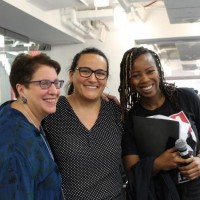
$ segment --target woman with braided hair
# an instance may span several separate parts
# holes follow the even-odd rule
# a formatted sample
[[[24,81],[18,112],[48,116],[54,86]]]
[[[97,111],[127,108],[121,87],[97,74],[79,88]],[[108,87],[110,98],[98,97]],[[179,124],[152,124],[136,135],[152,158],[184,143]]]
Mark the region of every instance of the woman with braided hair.
[[[124,166],[126,171],[129,182],[127,193],[127,198],[132,200],[163,200],[168,199],[195,200],[200,199],[200,157],[199,146],[200,124],[200,101],[197,95],[192,89],[186,88],[178,88],[174,85],[166,82],[159,57],[155,52],[143,47],[136,47],[130,49],[124,53],[120,66],[120,83],[119,90],[122,109],[122,116],[125,126],[125,132],[122,143],[123,157]],[[174,146],[166,149],[164,152],[157,156],[148,156],[144,157],[140,155],[140,148],[134,136],[134,122],[133,118],[136,116],[145,117],[153,116],[155,115],[161,115],[169,117],[173,116],[181,118],[190,125],[188,137],[192,138],[193,157],[185,159],[180,157],[178,151]],[[174,179],[172,175],[174,171],[179,172],[190,181],[178,184]],[[161,129],[160,134],[163,134]]]

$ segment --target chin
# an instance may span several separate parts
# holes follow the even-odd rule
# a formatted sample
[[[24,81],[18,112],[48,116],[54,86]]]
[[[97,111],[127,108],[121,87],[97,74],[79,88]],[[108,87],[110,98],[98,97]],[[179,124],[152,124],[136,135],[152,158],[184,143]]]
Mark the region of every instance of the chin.
[[[49,114],[55,113],[53,112],[56,112],[56,107],[54,108],[52,108],[48,109],[50,108],[46,109],[47,116]]]
[[[88,97],[88,99],[92,100],[96,100],[100,99],[100,96],[94,96],[92,97]]]
[[[153,93],[148,93],[150,94],[144,94],[140,95],[146,98],[151,98],[155,96]]]

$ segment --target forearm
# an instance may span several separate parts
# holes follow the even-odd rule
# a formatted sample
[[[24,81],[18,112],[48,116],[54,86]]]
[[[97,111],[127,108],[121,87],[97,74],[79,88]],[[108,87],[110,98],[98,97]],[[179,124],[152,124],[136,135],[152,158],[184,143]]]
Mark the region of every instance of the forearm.
[[[152,170],[153,175],[155,175],[162,170],[161,164],[159,160],[159,157],[158,157],[154,160],[153,167],[153,172]]]
[[[125,156],[123,159],[123,163],[126,174],[128,174],[128,173],[133,166],[139,161],[139,156],[137,155],[127,155],[129,156]]]

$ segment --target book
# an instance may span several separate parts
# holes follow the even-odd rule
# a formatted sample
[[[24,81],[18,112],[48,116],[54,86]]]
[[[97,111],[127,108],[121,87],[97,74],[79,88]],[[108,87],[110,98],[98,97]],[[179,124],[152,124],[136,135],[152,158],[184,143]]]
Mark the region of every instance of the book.
[[[155,118],[149,118],[137,116],[134,116],[133,119],[133,136],[135,139],[136,145],[139,152],[138,152],[141,157],[152,156],[158,156],[164,152],[165,150],[174,146],[175,146],[175,142],[179,137],[179,122],[174,120],[161,119]]]
[[[185,126],[185,124],[180,122],[180,121],[170,119],[160,116],[142,117],[138,116],[134,116],[133,119],[133,128],[134,126],[133,136],[135,139],[135,141],[140,157],[153,156],[158,156],[163,153],[166,149],[174,147],[175,145],[176,140],[180,138],[181,137],[186,138],[186,135],[189,128],[189,126]],[[170,174],[173,180],[178,184],[183,183],[188,181],[190,181],[180,174],[180,172],[176,169],[170,171]]]

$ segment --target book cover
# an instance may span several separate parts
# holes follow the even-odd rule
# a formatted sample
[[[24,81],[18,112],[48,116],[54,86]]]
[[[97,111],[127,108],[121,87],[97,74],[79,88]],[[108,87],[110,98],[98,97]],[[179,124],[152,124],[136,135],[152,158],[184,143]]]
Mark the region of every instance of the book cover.
[[[150,156],[158,156],[162,153],[167,149],[172,147],[175,145],[175,141],[179,138],[179,122],[174,120],[170,120],[153,118],[149,118],[137,116],[134,116],[133,121],[134,133],[133,137],[134,137],[136,142],[137,148],[141,157]]]

